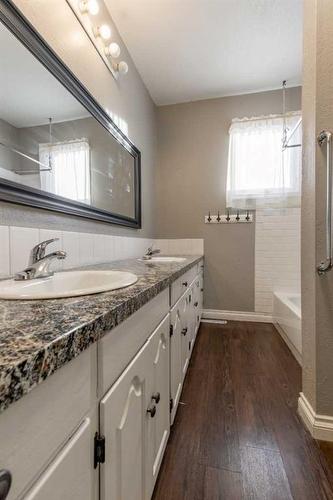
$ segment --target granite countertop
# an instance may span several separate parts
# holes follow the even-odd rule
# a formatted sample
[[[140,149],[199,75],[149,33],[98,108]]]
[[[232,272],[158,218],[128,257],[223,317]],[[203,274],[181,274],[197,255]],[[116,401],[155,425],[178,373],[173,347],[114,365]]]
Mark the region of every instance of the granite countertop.
[[[135,260],[125,260],[88,266],[83,269],[107,270],[114,269],[132,272],[138,276],[138,280],[134,285],[118,290],[73,298],[26,301],[21,300],[17,301],[0,300],[0,412],[19,399],[57,370],[102,337],[110,330],[119,324],[149,301],[200,260],[203,256],[186,256],[186,261],[181,263],[154,263]]]

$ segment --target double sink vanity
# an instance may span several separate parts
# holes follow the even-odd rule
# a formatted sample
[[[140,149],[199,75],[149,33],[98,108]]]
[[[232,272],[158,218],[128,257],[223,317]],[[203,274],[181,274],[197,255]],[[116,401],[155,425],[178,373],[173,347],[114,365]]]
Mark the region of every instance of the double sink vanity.
[[[39,229],[23,227],[4,227],[1,233],[2,256],[6,262],[0,272],[2,276],[15,275],[15,279],[0,281],[0,500],[150,500],[174,418],[201,317],[203,284],[203,250],[196,256],[171,257],[157,256],[151,248],[145,258],[125,260],[125,256],[139,256],[146,239],[98,233],[99,225],[89,234],[63,230],[63,217],[55,230],[63,240],[65,250],[56,250],[45,256],[45,248],[53,239],[34,246],[27,269],[20,269],[32,246],[38,242]],[[110,117],[118,108],[107,110],[105,101],[102,106],[52,48],[13,1],[0,2],[0,53],[4,61],[10,61],[2,75],[4,88],[12,89],[6,96],[6,110],[1,110],[0,201],[44,211],[43,232],[51,233],[47,212],[134,229],[144,229],[144,235],[154,231],[142,226],[141,187],[141,152],[118,125]],[[63,1],[60,27],[69,15],[74,28],[62,29],[61,40],[86,56],[84,45],[65,42],[69,34],[81,32],[80,13],[74,11]],[[69,268],[97,262],[114,261],[53,274],[49,263],[66,258],[66,252],[72,252]],[[123,83],[113,69],[112,74],[117,80],[117,96]],[[132,248],[134,239],[142,240],[139,252]],[[112,80],[105,79],[105,89],[112,89]],[[112,92],[104,95],[113,103]],[[87,2],[76,2],[84,7]]]
[[[44,500],[91,500],[104,499],[121,500],[150,499],[176,412],[185,376],[201,318],[203,287],[203,256],[170,258],[157,256],[150,259],[124,260],[56,274],[43,280],[11,281],[12,286],[2,287],[2,294],[8,293],[7,298],[19,298],[16,294],[25,294],[25,300],[0,300],[0,340],[1,346],[0,379],[0,468],[4,479],[12,479],[7,499]],[[109,286],[125,279],[133,282],[121,282],[125,288],[86,295],[90,286]],[[46,299],[48,297],[66,297],[66,290],[75,297]]]

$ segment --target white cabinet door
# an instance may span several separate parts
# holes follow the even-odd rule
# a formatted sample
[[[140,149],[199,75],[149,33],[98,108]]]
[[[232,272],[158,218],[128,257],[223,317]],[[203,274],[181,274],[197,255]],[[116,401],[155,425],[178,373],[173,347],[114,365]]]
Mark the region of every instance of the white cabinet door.
[[[94,472],[92,456],[92,446],[94,430],[92,427],[90,418],[86,418],[71,438],[43,473],[24,497],[24,500],[72,500],[76,499],[85,500],[94,500],[94,489],[93,480]]]
[[[181,394],[182,384],[182,371],[181,348],[182,327],[181,316],[181,301],[177,301],[179,302],[172,308],[170,320],[172,329],[170,341],[170,396],[172,400],[171,423],[173,423]]]
[[[147,470],[146,466],[147,446],[147,420],[149,416],[146,410],[152,411],[153,406],[150,406],[150,398],[152,390],[152,385],[149,376],[151,364],[150,342],[148,340],[125,371],[106,394],[100,404],[100,433],[105,436],[105,463],[101,465],[101,481],[100,488],[102,500],[146,500],[146,484]]]
[[[200,274],[195,280],[193,284],[193,299],[194,297],[193,303],[194,325],[195,330],[194,337],[196,337],[197,332],[200,325],[201,315],[201,306],[202,302],[201,297],[202,294],[201,289],[201,283]]]
[[[196,309],[197,309],[195,305],[196,304],[195,287],[195,280],[192,284],[189,291],[189,298],[187,311],[188,319],[188,328],[189,330],[188,335],[188,339],[190,343],[190,355],[194,346],[195,338],[197,321],[196,320],[197,316],[196,313]]]
[[[203,269],[200,274],[200,286],[199,303],[199,315],[200,319],[201,319],[203,308],[203,302],[204,284],[204,278]]]
[[[150,498],[154,487],[167,442],[169,436],[170,424],[170,382],[169,375],[170,369],[169,346],[169,335],[170,317],[168,315],[157,328],[150,340],[152,357],[151,370],[152,381],[151,388],[151,406],[156,408],[156,412],[154,416],[150,415],[148,419],[148,476],[147,480],[148,494],[148,498]]]
[[[188,366],[190,357],[191,347],[191,334],[190,327],[191,329],[190,315],[189,311],[190,311],[189,293],[187,292],[180,302],[180,318],[182,327],[181,328],[181,361],[182,377],[182,381],[184,380]]]

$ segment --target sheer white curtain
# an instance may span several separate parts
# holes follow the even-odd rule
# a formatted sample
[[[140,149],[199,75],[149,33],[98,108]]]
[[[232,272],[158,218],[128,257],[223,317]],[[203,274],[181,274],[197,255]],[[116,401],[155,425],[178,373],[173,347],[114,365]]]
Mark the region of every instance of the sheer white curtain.
[[[70,141],[61,143],[43,144],[39,144],[39,158],[41,163],[48,165],[50,156],[52,169],[50,171],[44,171],[40,173],[41,185],[41,189],[73,200],[89,204],[91,199],[90,188],[90,154],[89,143],[85,138],[80,140]]]
[[[300,205],[301,173],[301,147],[289,148],[282,152],[283,117],[280,115],[240,120],[234,120],[230,128],[227,188],[227,207],[241,209],[295,207]],[[301,113],[298,112],[286,115],[286,123],[290,133],[299,121]],[[293,136],[293,143],[301,143],[301,126],[298,126]]]

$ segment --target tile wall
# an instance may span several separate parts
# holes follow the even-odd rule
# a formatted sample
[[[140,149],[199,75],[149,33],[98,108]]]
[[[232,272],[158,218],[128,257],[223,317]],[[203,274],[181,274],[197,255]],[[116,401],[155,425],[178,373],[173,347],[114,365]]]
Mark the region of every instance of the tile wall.
[[[67,258],[63,261],[57,261],[53,264],[56,270],[67,269],[74,267],[123,259],[140,257],[144,254],[148,247],[154,244],[156,248],[160,248],[163,254],[203,254],[203,240],[156,240],[145,238],[114,236],[109,235],[62,231],[23,227],[9,226],[0,226],[0,278],[10,276],[27,267],[31,250],[38,242],[53,238],[59,238],[59,240],[49,245],[48,252],[61,249],[67,252]]]

